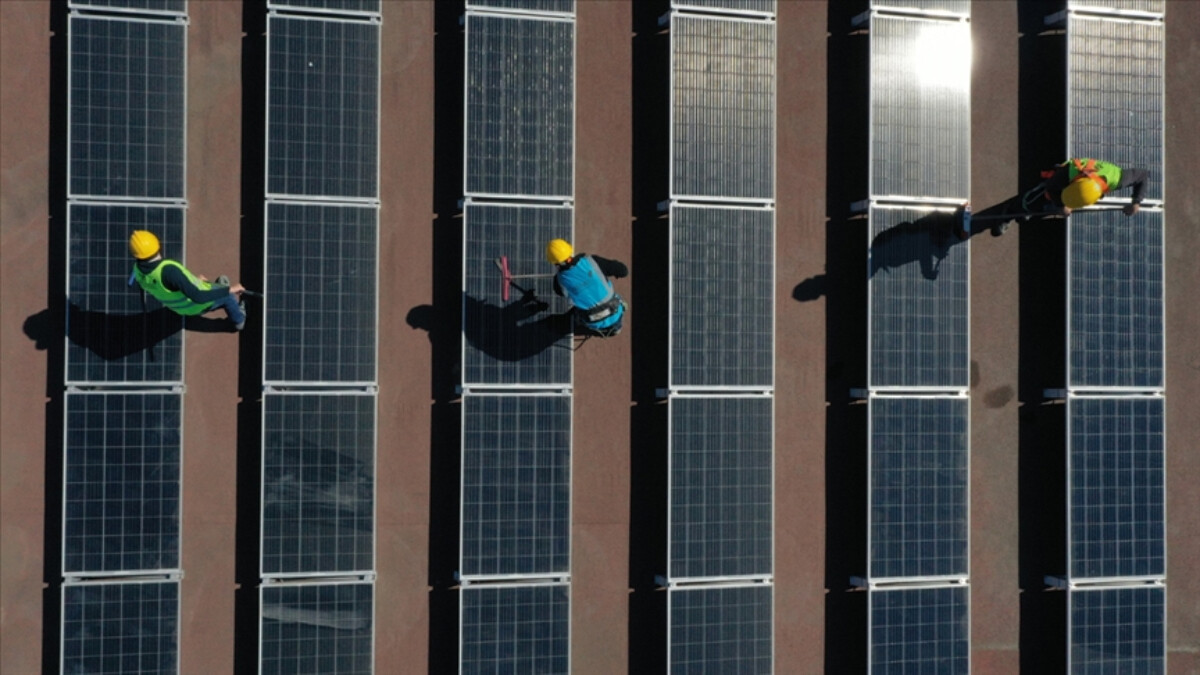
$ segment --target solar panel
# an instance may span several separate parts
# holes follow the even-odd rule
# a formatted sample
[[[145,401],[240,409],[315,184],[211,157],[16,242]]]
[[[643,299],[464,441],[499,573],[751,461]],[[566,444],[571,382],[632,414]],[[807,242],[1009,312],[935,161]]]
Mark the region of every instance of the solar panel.
[[[1164,25],[1160,22],[1111,21],[1070,15],[1067,28],[1068,52],[1067,147],[1071,156],[1092,157],[1112,162],[1123,167],[1137,167],[1150,171],[1144,193],[1147,199],[1163,199],[1162,173],[1164,136]],[[1113,197],[1128,198],[1129,190],[1114,193]]]
[[[747,397],[670,397],[670,415],[669,570],[671,578],[708,577],[739,575],[771,575],[772,569],[773,492],[772,487],[773,398],[765,396]]]
[[[871,0],[870,5],[872,9],[892,9],[899,8],[923,12],[949,13],[961,15],[969,15],[971,0]]]
[[[105,9],[117,11],[144,11],[148,13],[161,13],[186,14],[187,8],[187,0],[68,0],[68,7],[79,9]]]
[[[370,571],[374,565],[375,440],[375,395],[341,392],[324,394],[263,394],[262,570],[263,576]]]
[[[1075,213],[1071,216],[1068,234],[1069,250],[1069,385],[1075,387],[1162,387],[1164,382],[1164,281],[1163,216],[1162,212],[1142,211],[1130,218],[1116,211]]]
[[[965,673],[970,671],[969,589],[965,586],[935,588],[909,588],[875,589],[869,593],[870,633],[869,672],[891,675],[897,673]]]
[[[130,205],[106,205],[69,203],[68,208],[68,245],[66,383],[148,383],[181,382],[182,376],[183,319],[147,294],[144,300],[140,286],[128,284],[134,263],[128,248],[129,236],[134,229],[148,229],[159,237],[165,255],[181,260],[183,252],[184,208]]]
[[[870,188],[872,197],[901,195],[930,199],[966,200],[970,191],[970,78],[971,48],[970,24],[964,21],[924,20],[876,15],[871,16],[870,39],[871,154],[870,163]]]
[[[369,674],[373,672],[373,645],[375,629],[373,619],[373,583],[362,583],[310,584],[271,584],[260,587],[260,672],[264,675],[300,673],[323,673],[331,675]]]
[[[341,20],[324,20],[271,14],[268,20],[267,194],[276,196],[335,197],[351,199],[374,199],[378,197],[379,23]]]
[[[544,258],[545,243],[554,238],[572,239],[573,209],[559,206],[527,206],[468,203],[464,211],[464,261],[463,334],[464,339],[463,384],[569,384],[571,380],[571,348],[569,302],[553,293],[552,268]],[[502,276],[495,262],[505,256],[511,275],[546,275],[538,278],[516,278],[507,301],[503,300]]]
[[[559,584],[542,584],[530,586],[466,586],[461,590],[460,673],[570,673],[569,642],[570,599],[568,586]]]
[[[676,386],[752,386],[769,387],[773,385],[774,313],[774,259],[769,253],[774,247],[774,210],[672,205],[671,212],[671,327],[671,385]]]
[[[1165,574],[1165,512],[1164,401],[1159,398],[1095,398],[1075,397],[1068,400],[1069,424],[1069,462],[1068,485],[1069,499],[1070,573],[1072,578],[1159,575]]]
[[[671,20],[672,78],[671,198],[751,199],[773,201],[775,194],[774,176],[775,114],[775,26],[773,22],[676,15]]]
[[[186,23],[130,20],[74,15],[69,16],[70,46],[68,197],[167,199],[184,198],[185,82]]]
[[[1134,11],[1156,13],[1161,14],[1165,12],[1166,0],[1067,0],[1067,6],[1071,9]]]
[[[968,571],[968,422],[969,400],[964,397],[936,397],[921,398],[875,397],[870,400],[869,577],[890,578],[966,575]]]
[[[537,574],[568,571],[570,562],[571,397],[562,395],[528,395],[524,396],[466,396],[463,400],[461,555],[459,574],[463,576]]]
[[[151,582],[70,583],[63,585],[62,636],[62,657],[61,672],[103,675],[126,675],[130,673],[179,673],[179,583],[175,581]]]
[[[376,380],[378,207],[366,206],[301,204],[272,202],[267,205],[266,240],[266,311],[264,321],[264,380],[268,382],[370,383]]]
[[[180,501],[181,395],[177,393],[67,393],[65,403],[63,573],[99,573],[159,571],[179,568]]]
[[[568,198],[573,195],[574,127],[574,21],[554,19],[466,13],[466,48],[465,195],[480,195]]]
[[[466,0],[466,9],[482,8],[505,9],[511,9],[534,12],[573,13],[575,9],[575,0]]]
[[[753,586],[730,587],[726,586],[678,587],[669,590],[669,672],[674,673],[716,672],[731,673],[771,673],[773,665],[773,588],[762,584]]]
[[[872,387],[916,387],[964,388],[969,386],[969,246],[954,246],[958,241],[953,232],[953,218],[950,214],[911,208],[888,208],[872,207],[869,212],[872,239],[869,254],[870,279],[869,382]]]
[[[1070,593],[1070,673],[1166,673],[1165,606],[1166,589],[1159,585],[1128,588],[1073,589]]]
[[[268,9],[287,9],[321,11],[332,13],[365,13],[378,14],[381,10],[380,0],[268,0],[267,5]]]
[[[673,9],[681,10],[694,9],[706,11],[723,11],[743,13],[766,14],[774,14],[776,10],[776,0],[672,0],[671,5]]]

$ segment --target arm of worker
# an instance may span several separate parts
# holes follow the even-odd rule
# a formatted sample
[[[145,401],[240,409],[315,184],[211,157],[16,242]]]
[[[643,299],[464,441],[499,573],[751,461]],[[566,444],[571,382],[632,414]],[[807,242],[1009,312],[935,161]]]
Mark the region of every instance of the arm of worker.
[[[194,302],[201,303],[217,301],[232,293],[239,293],[244,289],[240,284],[228,287],[222,286],[213,286],[207,290],[201,288],[192,283],[180,269],[172,265],[168,265],[163,268],[162,277],[163,285],[170,290],[177,290],[183,292],[185,296]]]
[[[592,254],[590,257],[595,261],[601,272],[610,277],[617,278],[625,278],[628,274],[628,270],[626,265],[619,261],[604,258],[600,256]]]
[[[1123,169],[1120,182],[1115,189],[1133,188],[1133,193],[1131,199],[1131,204],[1125,206],[1123,210],[1126,215],[1134,215],[1139,209],[1139,204],[1143,201],[1147,180],[1148,182],[1148,171],[1140,168]]]
[[[1069,168],[1065,164],[1057,167],[1051,177],[1046,180],[1045,187],[1045,192],[1050,202],[1063,211],[1064,215],[1069,214],[1070,210],[1062,203],[1061,193],[1069,185]]]

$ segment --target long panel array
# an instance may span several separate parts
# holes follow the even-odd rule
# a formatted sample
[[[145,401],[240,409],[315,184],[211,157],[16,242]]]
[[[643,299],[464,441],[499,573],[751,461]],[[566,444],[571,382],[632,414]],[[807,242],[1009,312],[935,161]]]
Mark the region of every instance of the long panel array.
[[[868,406],[868,540],[865,576],[853,580],[868,590],[868,667],[871,672],[965,672],[970,669],[969,516],[969,247],[957,244],[951,227],[953,210],[968,200],[970,185],[970,3],[965,0],[878,0],[854,21],[869,28],[869,133],[868,195],[853,208],[866,214],[870,239],[868,251],[868,345],[866,398]]]
[[[1067,229],[1067,301],[1066,390],[1053,394],[1066,396],[1067,569],[1064,577],[1047,577],[1050,584],[1068,589],[1066,669],[1070,672],[1166,672],[1166,638],[1164,278],[1164,212],[1163,205],[1165,3],[1161,0],[1071,0],[1066,11],[1047,20],[1065,25],[1067,38],[1067,154],[1072,157],[1092,157],[1148,172],[1140,211],[1130,218],[1113,209],[1127,202],[1127,193],[1108,194],[1095,208],[1073,211]]]
[[[461,428],[460,553],[456,575],[461,584],[459,622],[459,672],[569,672],[573,340],[568,319],[569,302],[555,294],[543,252],[547,241],[558,238],[574,241],[575,0],[467,0],[465,22]],[[501,269],[515,277],[508,282]]]
[[[183,318],[132,286],[129,235],[140,228],[156,233],[168,257],[182,257],[185,237],[185,141],[187,18],[184,0],[73,1],[68,3],[67,280],[63,459],[62,588],[60,670],[91,673],[178,672],[183,378]]]
[[[669,273],[668,378],[665,394],[668,411],[668,543],[666,569],[659,581],[667,590],[667,666],[670,672],[726,671],[767,673],[773,670],[773,602],[774,300],[775,269],[773,255],[775,232],[776,46],[775,1],[755,2],[672,2],[669,15],[670,43]]]
[[[259,663],[260,673],[369,673],[374,671],[374,615],[379,226],[379,128],[381,8],[378,0],[269,0],[268,5],[263,290]]]

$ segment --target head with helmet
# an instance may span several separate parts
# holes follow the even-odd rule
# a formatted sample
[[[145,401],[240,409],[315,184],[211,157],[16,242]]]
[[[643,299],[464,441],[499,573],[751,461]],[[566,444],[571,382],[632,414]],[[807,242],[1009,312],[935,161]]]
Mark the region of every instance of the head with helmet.
[[[148,260],[159,254],[161,247],[158,238],[151,232],[144,230],[135,230],[131,235],[129,241],[130,250],[133,257],[139,260]]]
[[[1080,174],[1062,192],[1061,197],[1063,204],[1070,209],[1082,208],[1096,203],[1103,196],[1103,189],[1097,180],[1086,174]]]
[[[549,241],[546,246],[545,251],[545,255],[548,262],[555,265],[559,265],[570,260],[574,253],[572,245],[564,239],[557,238]]]

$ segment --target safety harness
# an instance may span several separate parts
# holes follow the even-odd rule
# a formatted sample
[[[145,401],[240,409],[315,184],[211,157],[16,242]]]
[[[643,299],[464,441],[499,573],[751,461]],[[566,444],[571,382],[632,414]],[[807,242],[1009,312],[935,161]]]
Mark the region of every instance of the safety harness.
[[[1069,182],[1074,182],[1081,175],[1086,176],[1094,181],[1100,186],[1102,194],[1107,192],[1109,188],[1108,182],[1096,169],[1096,159],[1088,158],[1085,163],[1078,158],[1073,158],[1068,162],[1064,162],[1061,166],[1066,166],[1071,163],[1077,172],[1075,176],[1071,177]],[[1047,180],[1053,176],[1057,169],[1049,169],[1041,172],[1042,178]],[[1048,200],[1053,201],[1053,197],[1047,189],[1043,194]]]

